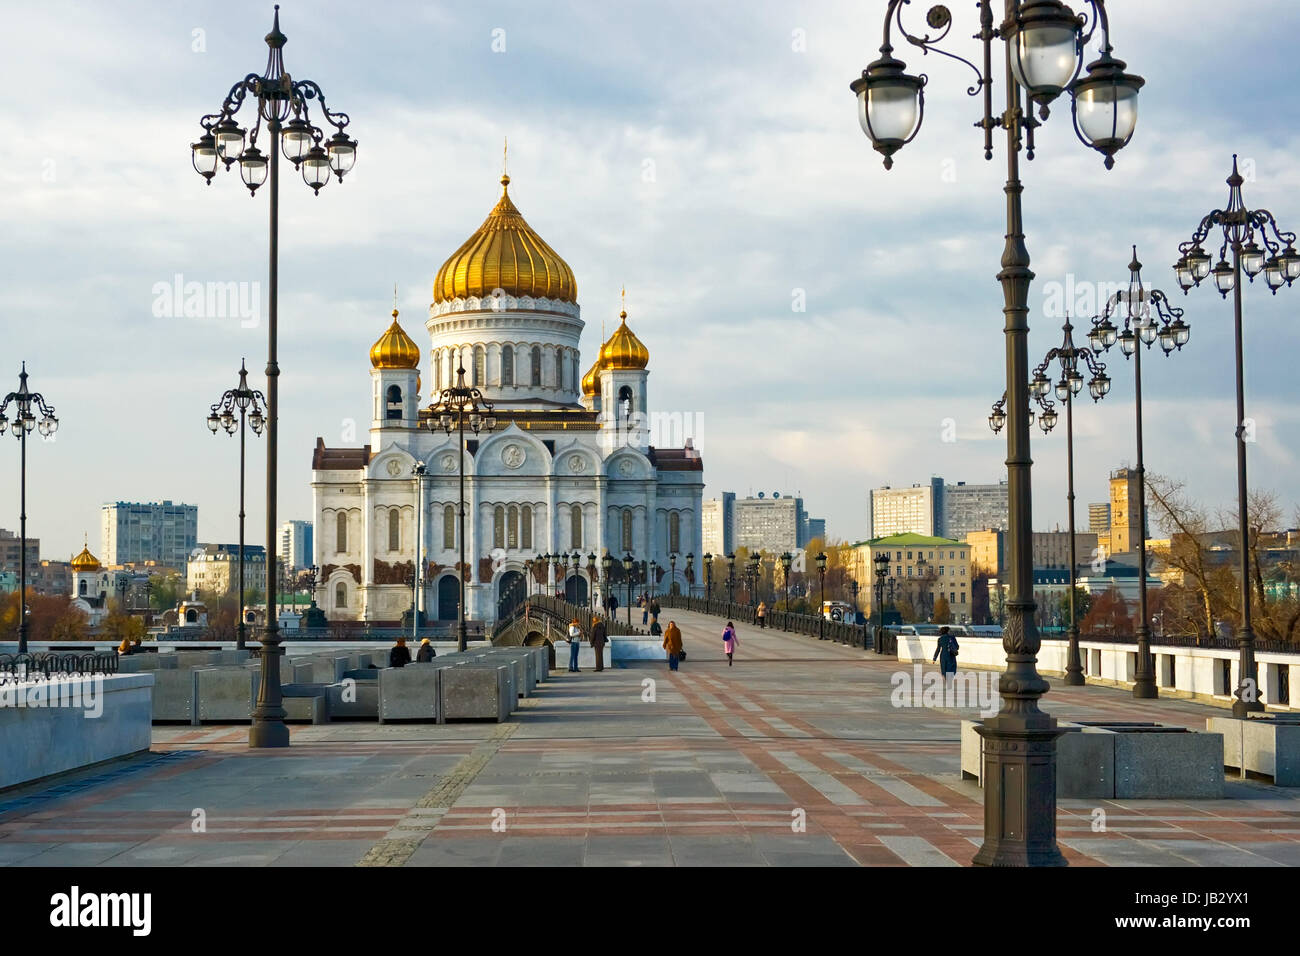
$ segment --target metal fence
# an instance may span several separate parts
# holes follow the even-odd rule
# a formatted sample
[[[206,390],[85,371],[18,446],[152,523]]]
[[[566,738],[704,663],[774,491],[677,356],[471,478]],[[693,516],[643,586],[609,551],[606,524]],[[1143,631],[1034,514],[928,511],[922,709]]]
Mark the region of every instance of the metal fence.
[[[279,641],[380,642],[393,643],[399,638],[412,639],[412,630],[409,625],[404,627],[390,624],[370,624],[363,622],[331,622],[328,626],[320,628],[279,629]],[[233,629],[209,629],[191,633],[158,634],[156,639],[161,642],[191,643],[234,642],[237,635]],[[457,623],[453,621],[418,625],[416,636],[433,640],[457,640]],[[466,621],[466,629],[468,640],[483,640],[487,631],[482,621]],[[246,629],[246,640],[256,642],[260,641],[265,627],[249,625]]]
[[[48,679],[64,676],[105,675],[118,673],[118,655],[115,651],[99,652],[56,652],[50,651],[19,654],[0,654],[0,682],[9,683],[18,681]]]
[[[764,626],[783,631],[826,639],[857,648],[869,649],[881,654],[897,655],[896,636],[887,630],[883,634],[873,625],[862,626],[827,620],[814,616],[768,608],[764,617]],[[655,596],[661,607],[678,608],[757,626],[757,611],[753,606],[722,601],[668,594]]]
[[[575,605],[561,598],[543,595],[535,595],[527,601],[515,606],[508,616],[502,617],[495,625],[492,634],[493,641],[523,616],[536,620],[550,620],[560,628],[562,634],[567,634],[567,626],[576,619],[585,637],[590,635],[591,627],[597,615],[606,620],[606,628],[608,636],[645,636],[645,631],[627,623],[626,618],[620,619],[617,611],[612,616],[601,613],[598,608]],[[633,618],[637,612],[633,608]]]

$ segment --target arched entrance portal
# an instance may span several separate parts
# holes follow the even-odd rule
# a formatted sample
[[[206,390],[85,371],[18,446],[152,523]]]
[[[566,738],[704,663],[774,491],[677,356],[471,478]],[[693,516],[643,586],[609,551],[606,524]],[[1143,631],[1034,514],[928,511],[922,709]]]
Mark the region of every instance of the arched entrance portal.
[[[507,617],[519,606],[525,601],[525,579],[521,573],[513,569],[502,574],[498,581],[497,613],[496,619],[501,620]]]
[[[564,590],[565,598],[569,603],[577,605],[585,605],[587,601],[588,590],[587,581],[579,575],[572,575],[565,581]]]
[[[459,597],[457,579],[452,575],[445,575],[439,579],[437,590],[437,616],[439,620],[456,620],[458,616],[457,612]]]

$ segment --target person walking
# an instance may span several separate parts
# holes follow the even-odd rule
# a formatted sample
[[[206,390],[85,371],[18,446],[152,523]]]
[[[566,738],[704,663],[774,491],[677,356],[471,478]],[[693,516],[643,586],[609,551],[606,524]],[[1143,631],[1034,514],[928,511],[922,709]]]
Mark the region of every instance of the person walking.
[[[728,621],[722,633],[724,647],[724,651],[727,657],[729,668],[733,663],[733,655],[738,642],[733,621]]]
[[[430,639],[426,637],[422,640],[416,656],[416,662],[423,663],[431,662],[436,655],[436,653],[431,643]]]
[[[674,621],[670,620],[667,627],[663,633],[663,646],[667,653],[670,671],[677,671],[679,659],[683,656],[683,648],[681,632]]]
[[[595,653],[595,671],[599,672],[603,671],[603,650],[608,640],[606,624],[603,619],[597,616],[591,629],[590,642]]]
[[[568,634],[568,638],[570,650],[570,660],[569,671],[576,673],[580,671],[578,666],[581,637],[581,630],[578,619],[574,618],[569,625]]]
[[[411,662],[411,655],[409,650],[406,646],[406,639],[403,637],[397,639],[396,643],[389,653],[389,667],[403,667]]]
[[[767,610],[766,602],[760,601],[757,610],[757,622],[760,628],[765,628],[765,621]]]
[[[946,681],[956,673],[956,662],[959,646],[955,638],[950,634],[947,626],[940,627],[938,642],[932,660],[938,659],[941,673]]]
[[[611,591],[609,599],[609,616],[612,618],[615,614],[619,606],[619,602],[616,594]]]
[[[642,622],[643,626],[648,625],[649,605],[646,594],[643,592],[638,599],[638,606],[642,612]]]
[[[661,608],[656,598],[651,597],[649,607],[651,630],[651,634],[654,635],[661,633],[658,623],[658,618],[661,612]]]

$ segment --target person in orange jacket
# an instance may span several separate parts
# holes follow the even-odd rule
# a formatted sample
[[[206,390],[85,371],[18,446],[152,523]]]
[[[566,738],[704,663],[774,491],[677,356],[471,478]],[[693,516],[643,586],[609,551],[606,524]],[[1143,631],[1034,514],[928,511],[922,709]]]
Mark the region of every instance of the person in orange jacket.
[[[680,630],[674,621],[670,620],[664,632],[663,646],[667,653],[670,670],[677,671],[679,659],[683,656],[682,636]]]

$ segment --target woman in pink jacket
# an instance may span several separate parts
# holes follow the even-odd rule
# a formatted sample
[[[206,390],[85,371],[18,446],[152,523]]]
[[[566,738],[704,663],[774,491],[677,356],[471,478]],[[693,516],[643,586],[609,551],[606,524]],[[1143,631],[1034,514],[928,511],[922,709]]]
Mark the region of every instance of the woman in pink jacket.
[[[724,647],[724,651],[728,659],[728,666],[732,666],[735,648],[738,643],[735,628],[733,622],[729,621],[724,629],[722,634]]]

